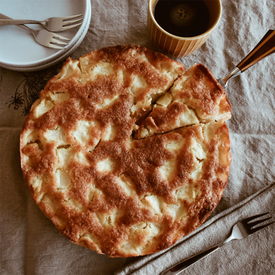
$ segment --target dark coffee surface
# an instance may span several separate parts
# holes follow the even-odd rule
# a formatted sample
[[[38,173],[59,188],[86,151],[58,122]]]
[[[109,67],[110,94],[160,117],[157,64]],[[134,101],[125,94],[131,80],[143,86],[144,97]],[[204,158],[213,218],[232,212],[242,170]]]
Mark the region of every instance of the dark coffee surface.
[[[156,5],[154,11],[154,15],[157,22],[163,29],[172,34],[183,37],[190,37],[199,35],[207,31],[209,23],[210,17],[209,11],[205,1],[201,0],[163,0],[159,0]]]

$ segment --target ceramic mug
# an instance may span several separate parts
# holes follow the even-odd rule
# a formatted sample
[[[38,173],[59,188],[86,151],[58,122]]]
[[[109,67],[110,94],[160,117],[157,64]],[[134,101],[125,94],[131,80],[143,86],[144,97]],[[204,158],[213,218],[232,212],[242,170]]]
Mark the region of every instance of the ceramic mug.
[[[190,37],[183,37],[171,34],[160,26],[156,20],[154,16],[154,10],[158,0],[149,0],[148,5],[148,14],[147,21],[149,36],[154,48],[174,58],[179,58],[187,56],[191,54],[195,51],[200,48],[210,35],[218,24],[222,13],[222,9],[221,0],[205,0],[205,4],[207,5],[210,17],[208,27],[205,32],[199,35],[194,36]]]

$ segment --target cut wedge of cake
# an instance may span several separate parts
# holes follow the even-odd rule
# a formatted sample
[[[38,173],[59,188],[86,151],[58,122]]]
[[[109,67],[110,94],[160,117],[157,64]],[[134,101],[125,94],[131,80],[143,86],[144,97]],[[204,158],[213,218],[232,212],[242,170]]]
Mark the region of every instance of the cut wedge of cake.
[[[222,119],[226,120],[231,118],[231,107],[226,94],[222,86],[217,81],[210,71],[206,67],[201,64],[195,64],[180,77],[176,80],[170,90],[158,99],[150,115],[146,117],[138,127],[135,136],[137,138],[142,138],[150,136],[154,134],[166,132],[180,127],[192,125],[199,123],[204,123]]]

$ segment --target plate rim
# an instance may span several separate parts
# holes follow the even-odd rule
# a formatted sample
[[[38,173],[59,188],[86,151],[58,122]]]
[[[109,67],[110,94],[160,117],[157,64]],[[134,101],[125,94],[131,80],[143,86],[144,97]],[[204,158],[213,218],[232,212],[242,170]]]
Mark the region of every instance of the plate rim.
[[[47,64],[59,59],[59,60],[69,52],[79,40],[83,33],[87,27],[87,25],[89,26],[91,15],[91,5],[90,0],[83,0],[83,3],[85,3],[85,13],[83,21],[80,28],[79,28],[77,32],[70,41],[68,45],[63,49],[58,51],[53,54],[48,56],[48,57],[40,59],[36,61],[31,62],[27,62],[18,64],[0,61],[0,67],[6,68],[9,69],[14,70],[19,69],[16,71],[21,71],[20,69],[24,70],[30,68],[28,69],[44,66],[42,65]]]
[[[0,65],[0,67],[11,70],[21,72],[28,72],[42,70],[47,68],[53,66],[59,62],[60,62],[69,56],[79,45],[83,40],[84,39],[89,28],[89,24],[86,24],[86,29],[82,32],[81,36],[77,42],[63,55],[56,59],[51,61],[52,62],[47,62],[43,64],[40,64],[34,67],[24,67],[18,68],[16,65],[15,67],[9,66],[4,66]],[[88,16],[88,18],[91,18],[91,9],[90,12]]]

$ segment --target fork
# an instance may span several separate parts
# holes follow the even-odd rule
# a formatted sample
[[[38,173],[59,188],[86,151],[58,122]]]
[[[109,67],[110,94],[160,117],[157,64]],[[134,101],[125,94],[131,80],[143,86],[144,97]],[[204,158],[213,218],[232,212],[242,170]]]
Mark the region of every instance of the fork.
[[[275,30],[269,30],[257,45],[251,51],[226,77],[222,79],[222,78],[218,79],[218,82],[224,87],[228,86],[227,85],[227,81],[232,78],[240,74],[258,62],[271,54],[275,52]]]
[[[27,26],[23,25],[15,25],[30,32],[33,35],[36,42],[43,46],[50,48],[62,50],[60,49],[64,49],[65,48],[61,46],[66,46],[68,43],[61,41],[57,40],[59,39],[64,40],[69,40],[69,39],[65,37],[58,34],[53,33],[43,29],[41,30],[36,30],[32,29]],[[0,13],[0,18],[10,18]]]
[[[224,241],[204,251],[192,256],[181,262],[160,273],[160,275],[176,275],[199,260],[214,252],[222,246],[232,240],[237,239],[239,240],[245,238],[251,234],[256,232],[274,223],[275,221],[266,224],[266,223],[259,226],[258,225],[272,218],[273,217],[268,217],[260,220],[252,221],[270,213],[268,212],[266,213],[260,214],[250,217],[238,222],[233,226],[232,231],[229,237]]]
[[[74,28],[82,24],[80,21],[83,19],[82,14],[77,14],[79,15],[75,15],[63,17],[52,17],[42,21],[32,20],[28,20],[22,19],[24,20],[18,19],[0,19],[0,25],[12,25],[31,24],[39,24],[43,26],[46,30],[51,31],[58,32],[65,31],[69,29]],[[71,20],[74,19],[76,20]]]

